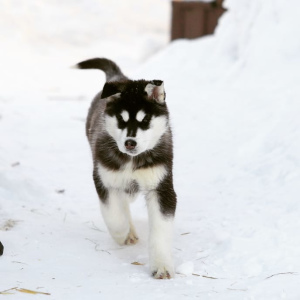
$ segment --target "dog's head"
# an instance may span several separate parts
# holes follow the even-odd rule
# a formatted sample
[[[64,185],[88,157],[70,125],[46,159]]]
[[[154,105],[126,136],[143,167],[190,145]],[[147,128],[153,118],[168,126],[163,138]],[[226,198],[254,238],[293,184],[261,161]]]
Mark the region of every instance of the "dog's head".
[[[106,83],[101,94],[101,98],[106,98],[105,121],[107,131],[116,142],[120,151],[129,155],[134,156],[138,155],[143,152],[154,148],[168,128],[168,112],[165,100],[165,92],[163,82],[159,80],[147,81],[143,80],[135,81],[128,80],[120,82],[110,82]]]

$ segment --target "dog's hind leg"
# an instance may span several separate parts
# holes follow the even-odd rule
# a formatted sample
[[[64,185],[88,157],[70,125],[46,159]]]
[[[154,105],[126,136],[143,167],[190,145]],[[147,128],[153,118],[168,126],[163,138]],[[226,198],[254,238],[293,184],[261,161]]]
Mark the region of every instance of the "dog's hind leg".
[[[108,196],[105,202],[101,201],[101,209],[104,220],[109,231],[114,240],[121,245],[127,244],[125,245],[136,244],[138,239],[134,226],[132,222],[129,208],[129,204],[128,197],[125,192],[121,192],[120,190],[110,189],[108,191]]]

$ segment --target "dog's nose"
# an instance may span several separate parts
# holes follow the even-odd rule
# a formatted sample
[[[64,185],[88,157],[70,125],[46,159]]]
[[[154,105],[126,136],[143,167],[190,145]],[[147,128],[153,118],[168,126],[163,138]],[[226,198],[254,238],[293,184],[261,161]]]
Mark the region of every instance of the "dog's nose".
[[[129,139],[125,141],[125,145],[126,149],[131,150],[133,150],[136,146],[137,145],[136,141],[132,140],[133,139]]]

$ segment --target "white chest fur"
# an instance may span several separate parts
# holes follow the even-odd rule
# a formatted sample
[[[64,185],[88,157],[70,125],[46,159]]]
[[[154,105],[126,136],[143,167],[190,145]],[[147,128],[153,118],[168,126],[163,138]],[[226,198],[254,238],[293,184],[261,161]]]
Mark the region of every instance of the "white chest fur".
[[[98,166],[98,171],[102,181],[105,187],[110,188],[122,189],[126,190],[132,181],[136,181],[138,183],[140,191],[148,191],[156,188],[157,186],[165,176],[167,172],[164,166],[157,166],[143,169],[133,170],[132,166],[132,162],[128,162],[122,169],[117,171],[113,171],[108,169],[104,167],[100,164]]]

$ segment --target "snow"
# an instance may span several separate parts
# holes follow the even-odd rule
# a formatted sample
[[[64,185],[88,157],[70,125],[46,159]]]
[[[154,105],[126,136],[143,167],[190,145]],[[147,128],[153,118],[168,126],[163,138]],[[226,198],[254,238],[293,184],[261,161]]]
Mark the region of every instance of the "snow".
[[[71,299],[139,299],[178,299],[191,298],[214,299],[299,299],[300,241],[300,205],[299,201],[300,157],[299,80],[300,76],[299,3],[295,0],[285,1],[247,0],[226,0],[225,5],[229,11],[221,18],[215,35],[191,41],[179,40],[168,45],[169,1],[125,1],[85,1],[43,2],[1,1],[0,8],[1,65],[0,118],[0,239],[4,246],[4,254],[0,259],[0,292],[18,287],[52,294],[35,296],[36,298]],[[145,201],[141,198],[131,206],[140,240],[136,246],[120,247],[113,242],[100,215],[99,206],[91,175],[92,164],[90,150],[84,134],[84,121],[92,96],[103,87],[104,75],[96,71],[79,71],[68,68],[79,61],[94,56],[106,56],[118,62],[125,73],[133,78],[164,79],[172,122],[175,146],[174,179],[178,198],[173,247],[177,275],[172,280],[153,280],[148,271],[147,234],[148,228]],[[10,299],[26,299],[34,296],[13,290]]]

